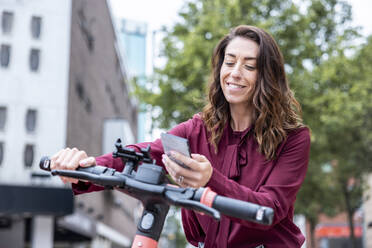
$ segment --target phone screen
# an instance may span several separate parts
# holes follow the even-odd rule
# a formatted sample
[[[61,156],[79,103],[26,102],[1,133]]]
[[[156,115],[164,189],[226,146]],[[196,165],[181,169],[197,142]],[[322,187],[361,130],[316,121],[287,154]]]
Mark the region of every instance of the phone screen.
[[[188,141],[187,139],[180,137],[167,133],[162,133],[161,135],[161,139],[164,151],[167,155],[170,151],[175,151],[180,153],[186,156],[191,157]],[[171,159],[181,166],[186,168],[190,168],[184,164],[180,161],[178,161],[170,156]]]

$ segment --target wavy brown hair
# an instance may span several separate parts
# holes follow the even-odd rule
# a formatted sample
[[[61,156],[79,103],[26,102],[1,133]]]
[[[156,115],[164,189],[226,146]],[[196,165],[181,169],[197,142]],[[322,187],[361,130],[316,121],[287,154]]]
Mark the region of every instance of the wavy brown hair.
[[[257,73],[257,80],[254,88],[252,97],[254,132],[255,138],[259,146],[259,151],[269,160],[275,159],[276,150],[280,143],[286,140],[288,131],[296,129],[303,126],[301,115],[301,108],[289,87],[284,68],[284,60],[278,46],[273,38],[262,29],[252,26],[242,25],[236,27],[227,35],[221,39],[215,48],[212,58],[212,74],[208,89],[208,103],[204,108],[202,114],[202,118],[205,123],[210,134],[209,140],[215,148],[216,154],[218,151],[218,144],[221,138],[226,123],[230,118],[230,113],[229,104],[225,98],[220,83],[220,72],[224,59],[226,47],[234,38],[239,37],[245,38],[256,42],[259,46],[259,52],[256,63]]]

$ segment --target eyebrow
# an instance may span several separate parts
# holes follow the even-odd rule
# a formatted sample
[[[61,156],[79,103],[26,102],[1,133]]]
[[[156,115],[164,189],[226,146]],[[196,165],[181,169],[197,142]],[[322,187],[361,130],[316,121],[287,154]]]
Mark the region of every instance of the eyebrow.
[[[244,60],[255,60],[258,58],[254,57],[244,57]],[[236,58],[236,55],[229,53],[225,54],[234,58]]]

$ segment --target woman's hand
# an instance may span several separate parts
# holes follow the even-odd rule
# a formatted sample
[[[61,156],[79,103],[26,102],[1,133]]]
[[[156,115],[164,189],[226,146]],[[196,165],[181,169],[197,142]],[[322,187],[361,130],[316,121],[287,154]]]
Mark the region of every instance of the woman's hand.
[[[66,148],[62,150],[61,150],[51,157],[51,170],[76,170],[79,166],[82,167],[88,167],[96,164],[95,158],[93,157],[88,157],[85,151],[78,150],[77,148]],[[77,183],[78,179],[71,178],[67,177],[60,177],[63,182],[65,183],[69,182],[73,183]]]
[[[175,162],[168,156],[164,153],[162,160],[167,170],[170,175],[174,180],[178,184],[183,187],[190,187],[197,188],[205,186],[208,182],[212,174],[213,170],[211,164],[205,156],[198,154],[192,154],[190,158],[183,155],[177,152],[172,151],[170,154],[171,157],[181,162],[191,169],[184,168]]]

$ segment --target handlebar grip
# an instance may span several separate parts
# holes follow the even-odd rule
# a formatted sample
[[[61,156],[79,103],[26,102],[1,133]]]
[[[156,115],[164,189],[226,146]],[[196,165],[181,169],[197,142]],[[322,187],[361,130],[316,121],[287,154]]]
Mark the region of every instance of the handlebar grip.
[[[212,207],[218,210],[222,213],[229,216],[237,218],[255,222],[261,224],[267,225],[271,225],[273,220],[274,212],[272,208],[262,206],[248,202],[243,201],[216,195],[212,204]]]
[[[86,167],[78,167],[76,170],[78,171],[85,172],[98,175],[102,174],[108,170],[109,170],[109,168],[104,166],[96,165],[92,165],[94,166]],[[51,167],[51,161],[49,157],[47,156],[43,156],[40,160],[39,165],[40,169],[47,171],[51,171],[50,165]]]
[[[49,157],[47,156],[43,156],[40,160],[39,165],[40,169],[47,171],[51,171],[50,164],[51,166],[51,161]]]

